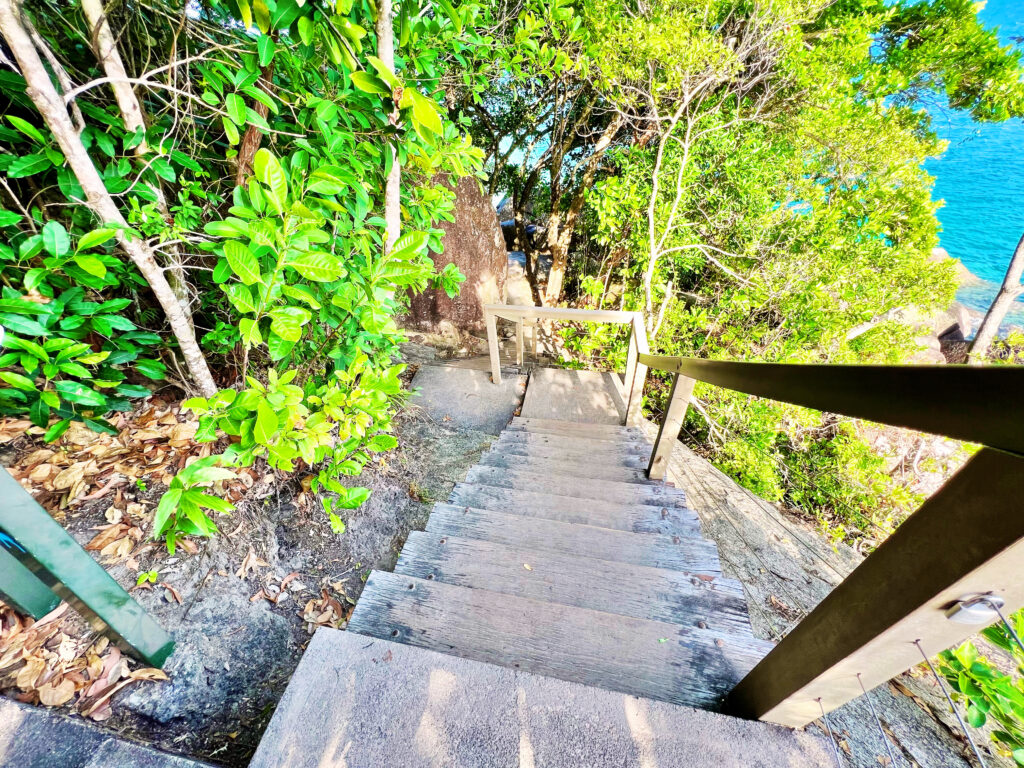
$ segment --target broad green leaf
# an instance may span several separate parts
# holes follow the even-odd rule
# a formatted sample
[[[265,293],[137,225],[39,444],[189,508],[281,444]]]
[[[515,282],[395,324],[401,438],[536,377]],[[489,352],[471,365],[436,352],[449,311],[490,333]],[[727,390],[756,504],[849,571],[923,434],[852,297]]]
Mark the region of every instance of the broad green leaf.
[[[242,318],[239,322],[239,327],[241,339],[243,343],[246,347],[255,346],[262,344],[262,336],[260,332],[258,322],[250,318]]]
[[[280,307],[271,310],[269,314],[272,320],[271,330],[286,341],[297,342],[302,337],[302,327],[311,320],[311,312],[298,307]]]
[[[309,305],[312,309],[317,310],[321,308],[321,303],[307,286],[299,285],[284,285],[283,290],[284,294],[292,298],[303,302]]]
[[[245,313],[252,313],[256,311],[256,307],[250,291],[246,286],[238,283],[233,283],[220,286],[225,293],[226,293],[233,306],[240,312]]]
[[[257,41],[257,45],[260,67],[267,67],[273,60],[276,51],[276,47],[272,37],[268,35],[262,35]]]
[[[115,237],[117,230],[109,228],[100,228],[87,233],[80,238],[76,247],[76,251],[86,250],[95,247],[104,243]]]
[[[405,92],[411,94],[413,117],[414,121],[438,136],[444,132],[441,118],[433,101],[421,94],[413,88],[408,88]]]
[[[232,120],[227,116],[222,116],[222,122],[225,133],[229,143],[233,146],[238,144],[240,140],[240,136],[238,128]]]
[[[245,29],[251,28],[253,24],[253,18],[251,6],[248,0],[237,0],[238,5],[242,22]]]
[[[390,450],[396,447],[398,443],[397,439],[390,435],[383,434],[379,434],[370,439],[367,444],[368,449],[375,452],[381,452]]]
[[[239,127],[245,125],[246,115],[245,111],[246,107],[244,99],[236,93],[231,93],[226,96],[225,101],[225,107],[232,122]]]
[[[293,269],[306,279],[318,282],[328,282],[339,279],[343,269],[340,261],[330,253],[324,252],[309,252],[295,255],[289,258],[285,265]]]
[[[44,436],[44,442],[51,443],[56,440],[66,432],[69,427],[72,420],[70,419],[64,419],[53,424],[47,431]]]
[[[88,273],[100,278],[106,277],[107,269],[101,260],[93,255],[76,253],[73,257],[73,261],[82,269]]]
[[[295,346],[295,342],[283,339],[275,333],[272,332],[268,337],[267,342],[268,351],[272,360],[277,361],[286,357]]]
[[[27,121],[15,115],[7,115],[7,120],[19,131],[35,141],[37,144],[46,144],[46,140],[42,133],[37,128]]]
[[[21,214],[0,208],[0,227],[11,226],[21,221],[23,217]]]
[[[303,16],[298,19],[297,26],[300,39],[304,45],[309,45],[312,43],[315,30],[314,25],[310,18],[306,16]]]
[[[61,396],[71,402],[87,406],[104,407],[107,403],[107,398],[103,395],[84,385],[78,382],[65,380],[56,382],[53,386]]]
[[[176,510],[184,490],[179,487],[176,488],[172,487],[162,496],[153,519],[154,533],[154,538],[162,534],[167,527],[171,516]]]
[[[403,86],[402,82],[386,64],[374,55],[368,55],[367,59],[373,67],[380,79],[384,81],[392,90],[402,88]]]
[[[252,6],[256,24],[261,33],[266,34],[270,31],[270,12],[266,3],[262,0],[254,0]]]
[[[369,497],[371,493],[369,489],[362,487],[347,488],[347,493],[344,498],[339,498],[338,502],[338,506],[347,509],[355,509],[365,502]]]
[[[0,371],[0,379],[12,386],[18,389],[28,391],[36,391],[37,388],[32,379],[14,372],[4,371]]]
[[[463,30],[463,22],[458,12],[457,11],[448,0],[437,0],[438,5],[440,5],[452,23],[457,34],[461,34]]]
[[[257,406],[257,415],[253,433],[254,438],[260,445],[268,445],[278,428],[278,419],[274,410],[266,400],[260,400]]]
[[[424,250],[429,239],[429,234],[424,232],[417,231],[413,231],[405,234],[396,241],[388,255],[390,260],[401,261],[407,260],[419,254]]]
[[[37,153],[30,155],[20,157],[11,162],[7,169],[7,176],[10,178],[21,178],[31,176],[51,168],[53,164],[49,158],[45,153]]]
[[[360,90],[364,92],[383,95],[391,95],[391,88],[381,79],[365,71],[352,72],[351,78],[354,85]]]
[[[277,158],[267,148],[262,148],[254,155],[253,167],[256,178],[265,185],[278,197],[279,201],[283,204],[286,200],[288,188],[287,177]]]
[[[62,224],[54,220],[46,222],[42,229],[43,246],[48,253],[53,256],[58,257],[64,256],[70,249],[70,239],[66,230]]]
[[[237,241],[227,241],[224,245],[224,255],[234,274],[246,285],[251,285],[260,281],[260,273],[258,260],[248,247]]]

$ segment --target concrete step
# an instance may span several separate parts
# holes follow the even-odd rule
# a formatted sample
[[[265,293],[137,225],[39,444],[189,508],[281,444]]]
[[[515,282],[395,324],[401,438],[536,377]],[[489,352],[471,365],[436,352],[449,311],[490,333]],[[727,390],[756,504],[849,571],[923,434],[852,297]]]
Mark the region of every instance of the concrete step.
[[[425,529],[432,533],[489,541],[503,545],[582,555],[600,560],[660,568],[687,573],[720,574],[718,554],[714,543],[700,537],[699,526],[695,523],[681,535],[667,535],[647,533],[635,533],[595,526],[445,504],[435,504]]]
[[[682,490],[666,486],[659,482],[646,481],[642,484],[600,480],[589,478],[583,483],[578,476],[550,474],[538,475],[530,471],[477,465],[467,471],[466,482],[492,486],[546,493],[582,499],[593,499],[627,504],[631,503],[669,506],[685,506],[685,496]]]
[[[0,696],[0,766],[24,768],[210,768],[208,764],[173,755],[113,736],[110,731],[81,718],[62,715],[46,708],[26,705]]]
[[[193,768],[213,767],[179,756],[173,755],[120,739],[110,738],[101,745],[85,768]]]
[[[774,645],[751,637],[636,618],[377,571],[372,572],[348,624],[350,631],[561,679],[670,703],[712,709]]]
[[[814,768],[831,763],[830,748],[817,728],[802,732],[606,691],[352,633],[322,628],[315,633],[262,739],[249,768],[322,768],[345,765],[361,768],[598,768],[654,766],[686,766],[690,768]]]
[[[643,453],[628,453],[610,452],[600,453],[580,448],[573,450],[545,445],[534,445],[523,442],[505,442],[497,441],[490,446],[489,454],[573,462],[584,461],[600,466],[623,467],[646,470],[650,457]]]
[[[583,459],[567,460],[521,456],[489,451],[482,455],[479,464],[484,466],[497,467],[533,473],[536,477],[553,474],[639,484],[652,484],[645,475],[647,470],[635,467],[611,466]]]
[[[457,586],[479,589],[689,627],[703,627],[720,633],[752,636],[742,586],[737,581],[705,573],[697,575],[677,571],[602,560],[576,554],[529,548],[521,544],[509,546],[492,542],[429,532],[412,532],[409,537],[395,566],[395,573]]]
[[[642,432],[636,428],[617,425],[595,424],[537,418],[514,417],[508,425],[505,430],[520,430],[530,432],[603,439],[646,439]]]
[[[545,434],[515,430],[504,430],[493,445],[527,445],[533,447],[546,447],[561,450],[587,451],[595,455],[610,455],[614,456],[629,455],[642,455],[649,458],[652,450],[651,444],[643,440],[633,439],[617,441],[609,440],[595,440],[587,438],[550,434]]]
[[[577,497],[470,483],[457,483],[448,499],[453,505],[489,510],[530,517],[535,517],[638,533],[655,533],[682,536],[698,522],[696,514],[687,508],[675,506],[617,502],[595,499],[582,500]]]

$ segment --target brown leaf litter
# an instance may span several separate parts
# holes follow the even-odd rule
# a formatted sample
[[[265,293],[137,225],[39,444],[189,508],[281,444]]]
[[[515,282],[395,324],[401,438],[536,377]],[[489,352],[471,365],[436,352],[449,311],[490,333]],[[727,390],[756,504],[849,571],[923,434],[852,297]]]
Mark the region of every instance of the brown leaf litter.
[[[36,622],[22,617],[8,606],[0,602],[0,690],[13,695],[18,701],[51,707],[66,706],[81,715],[97,721],[104,720],[111,716],[110,699],[116,692],[140,680],[168,680],[167,674],[155,668],[131,668],[131,662],[106,638],[76,637],[69,623],[68,605],[64,604]]]

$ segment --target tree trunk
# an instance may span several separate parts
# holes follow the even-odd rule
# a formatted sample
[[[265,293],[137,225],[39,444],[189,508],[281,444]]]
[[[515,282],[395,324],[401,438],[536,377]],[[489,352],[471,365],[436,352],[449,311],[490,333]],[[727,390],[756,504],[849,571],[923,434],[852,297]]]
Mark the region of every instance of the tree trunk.
[[[1024,273],[1024,235],[1018,243],[1000,289],[984,318],[969,349],[969,361],[973,364],[979,364],[983,362],[1003,320],[1017,298],[1024,293],[1024,286],[1020,283]]]
[[[128,81],[129,76],[121,58],[101,0],[82,0],[82,8],[90,29],[90,40],[97,58],[109,79],[126,131],[131,134],[146,127],[144,112],[132,86]],[[168,251],[168,282],[190,322],[192,322],[188,286],[179,249],[173,246]],[[173,222],[162,186],[158,181],[154,190],[157,197],[156,204],[161,215],[170,226]],[[134,149],[136,157],[143,158],[150,153],[150,148],[144,138]]]
[[[620,113],[616,113],[596,143],[587,164],[581,181],[575,192],[563,224],[554,200],[552,200],[553,214],[549,222],[548,239],[552,257],[552,265],[545,293],[546,304],[556,305],[561,297],[571,238],[602,159],[622,124],[624,119]]]
[[[127,234],[128,225],[103,183],[69,116],[66,106],[54,87],[36,49],[21,22],[20,8],[14,0],[0,0],[0,32],[11,50],[27,83],[27,94],[41,114],[86,195],[87,204],[102,224],[118,229],[117,239],[120,245],[142,273],[163,308],[194,382],[204,396],[213,396],[217,389],[190,322],[150,249],[144,242]]]
[[[400,234],[401,220],[400,181],[400,168],[397,150],[392,144],[389,148],[391,155],[391,166],[386,178],[384,219],[386,223],[384,249],[385,254],[389,253]],[[395,67],[394,62],[393,8],[392,0],[380,0],[375,28],[377,39],[377,57],[393,72]],[[397,124],[399,117],[397,106],[390,117],[392,123]]]
[[[252,166],[255,156],[261,145],[263,134],[261,129],[250,123],[246,128],[239,145],[236,172],[236,186],[243,186],[252,172]],[[272,60],[267,66],[262,68],[260,76],[260,81],[268,90],[272,83],[274,64]],[[252,109],[259,115],[264,118],[268,117],[269,111],[267,105],[254,99],[252,103]]]

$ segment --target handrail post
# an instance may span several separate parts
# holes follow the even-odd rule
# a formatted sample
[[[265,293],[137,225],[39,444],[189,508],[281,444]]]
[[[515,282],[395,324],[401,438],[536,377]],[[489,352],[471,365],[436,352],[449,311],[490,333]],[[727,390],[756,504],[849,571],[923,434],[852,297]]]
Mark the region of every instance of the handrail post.
[[[524,319],[521,317],[516,320],[516,357],[517,365],[522,366],[524,362]]]
[[[651,479],[660,480],[664,478],[675,443],[681,430],[695,382],[695,380],[680,374],[674,374],[668,409],[661,424],[648,467],[647,476]]]
[[[487,337],[489,350],[492,382],[496,384],[501,384],[501,379],[500,360],[497,331],[497,316],[489,309],[485,308],[484,313],[487,332]]]
[[[633,317],[631,323],[630,345],[627,357],[627,363],[626,374],[624,383],[628,390],[625,424],[629,426],[635,426],[640,423],[643,392],[647,374],[648,367],[640,361],[640,355],[649,353],[649,347],[641,313],[637,312]]]
[[[1019,509],[1024,492],[1024,459],[987,448],[981,450],[902,524],[775,647],[730,693],[727,710],[737,715],[799,728],[863,693],[861,683],[869,691],[921,662],[918,640],[928,657],[958,644],[979,631],[985,625],[951,622],[946,612],[966,597],[990,594],[1003,599],[1007,613],[1024,605],[1024,584],[1020,570],[1024,557],[1024,516]]]

